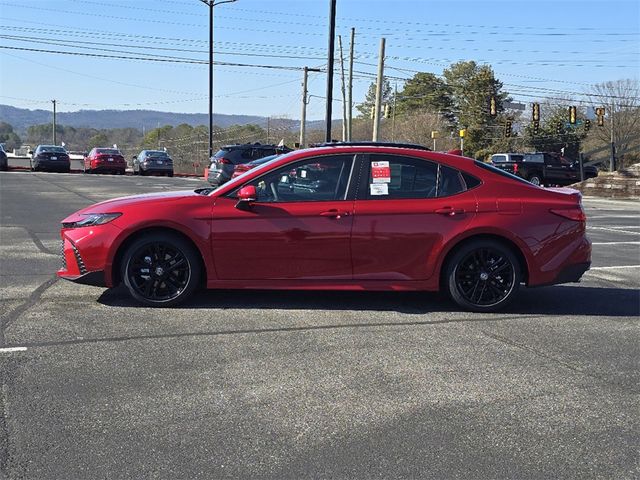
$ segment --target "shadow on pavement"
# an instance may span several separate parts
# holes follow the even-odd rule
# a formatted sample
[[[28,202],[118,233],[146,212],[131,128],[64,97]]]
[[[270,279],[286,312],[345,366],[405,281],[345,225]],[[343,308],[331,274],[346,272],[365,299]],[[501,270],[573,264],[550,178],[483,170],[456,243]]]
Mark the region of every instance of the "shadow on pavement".
[[[443,295],[432,292],[369,292],[315,291],[251,290],[204,290],[199,292],[190,301],[177,308],[188,309],[200,309],[211,308],[234,309],[333,310],[353,310],[390,311],[411,314],[423,314],[433,312],[454,312],[460,310]],[[522,288],[512,304],[499,313],[514,314],[575,315],[636,317],[640,315],[640,289],[603,288],[565,285],[530,289]],[[126,289],[121,286],[107,290],[98,298],[98,302],[107,306],[130,307],[141,306],[130,297]]]

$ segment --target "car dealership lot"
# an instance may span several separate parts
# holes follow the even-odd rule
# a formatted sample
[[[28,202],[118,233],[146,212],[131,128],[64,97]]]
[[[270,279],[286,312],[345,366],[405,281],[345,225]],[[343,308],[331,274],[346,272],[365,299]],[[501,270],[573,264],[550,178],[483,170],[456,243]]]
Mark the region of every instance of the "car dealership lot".
[[[450,301],[428,293],[280,292],[213,291],[200,293],[195,300],[178,309],[149,309],[135,304],[122,288],[107,290],[56,280],[54,274],[59,266],[59,221],[73,211],[97,201],[122,195],[207,186],[204,180],[0,172],[0,363],[3,416],[0,420],[0,468],[8,478],[75,478],[104,477],[217,478],[221,477],[434,478],[632,478],[638,475],[638,318],[640,314],[640,203],[587,199],[588,232],[593,244],[593,267],[578,284],[523,290],[510,308],[499,314],[475,314],[456,310]]]

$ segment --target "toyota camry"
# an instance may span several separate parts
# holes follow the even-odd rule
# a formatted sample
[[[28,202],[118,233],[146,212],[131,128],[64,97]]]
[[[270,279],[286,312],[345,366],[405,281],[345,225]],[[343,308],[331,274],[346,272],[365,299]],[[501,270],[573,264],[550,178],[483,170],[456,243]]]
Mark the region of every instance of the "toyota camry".
[[[57,275],[76,282],[112,288],[123,282],[134,299],[150,306],[172,306],[187,300],[199,286],[211,289],[262,289],[442,291],[463,309],[482,312],[499,310],[513,300],[519,288],[578,281],[590,265],[591,245],[585,234],[586,219],[579,192],[565,188],[541,188],[482,162],[456,155],[432,152],[424,147],[398,144],[347,144],[341,143],[294,151],[256,167],[220,187],[118,198],[86,207],[63,220],[61,229],[63,264]]]

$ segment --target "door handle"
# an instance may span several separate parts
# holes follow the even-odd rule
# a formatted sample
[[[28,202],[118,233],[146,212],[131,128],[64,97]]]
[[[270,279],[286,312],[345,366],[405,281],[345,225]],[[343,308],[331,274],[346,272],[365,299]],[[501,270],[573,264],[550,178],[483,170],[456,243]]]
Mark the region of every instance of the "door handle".
[[[344,211],[340,211],[336,209],[330,209],[332,210],[325,211],[320,213],[320,216],[327,217],[329,217],[339,219],[343,216],[348,216],[349,212]]]
[[[455,216],[457,214],[461,214],[465,213],[465,210],[461,208],[446,207],[435,209],[435,213],[443,215],[451,216]]]

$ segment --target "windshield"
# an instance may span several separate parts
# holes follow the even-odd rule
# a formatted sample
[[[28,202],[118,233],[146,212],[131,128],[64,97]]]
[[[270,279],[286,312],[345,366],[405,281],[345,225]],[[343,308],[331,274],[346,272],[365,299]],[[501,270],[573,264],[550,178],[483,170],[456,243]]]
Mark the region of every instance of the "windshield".
[[[504,177],[526,184],[530,186],[535,186],[526,180],[513,174],[507,172],[492,165],[477,160],[473,162],[479,167],[483,169]]]
[[[278,160],[287,156],[288,154],[283,155],[275,155],[268,157],[271,159],[254,168],[250,169],[236,177],[231,179],[230,181],[219,186],[213,191],[216,191],[222,187],[226,187],[230,184],[233,183],[239,186],[247,175],[262,171],[267,170],[271,167],[271,164]],[[258,159],[263,160],[264,159]]]

